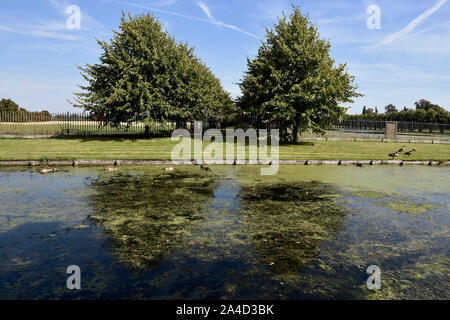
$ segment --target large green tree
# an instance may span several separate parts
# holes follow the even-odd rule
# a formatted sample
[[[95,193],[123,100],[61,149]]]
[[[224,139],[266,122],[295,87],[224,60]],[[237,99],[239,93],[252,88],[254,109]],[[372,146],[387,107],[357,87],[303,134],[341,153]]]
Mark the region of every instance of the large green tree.
[[[4,99],[4,98],[0,100],[0,112],[18,112],[19,110],[19,105],[14,102],[13,100],[9,99]]]
[[[357,86],[353,84],[355,78],[346,72],[346,63],[335,66],[335,62],[330,56],[330,45],[329,41],[321,39],[316,25],[310,21],[309,16],[302,14],[299,7],[293,6],[293,12],[288,18],[284,13],[272,30],[266,29],[266,35],[255,59],[248,61],[248,70],[239,84],[243,95],[237,99],[238,106],[243,113],[257,115],[265,122],[276,121],[283,123],[281,132],[282,138],[297,141],[299,133],[306,130],[322,133],[329,122],[341,118],[346,110],[338,105],[344,102],[352,102],[352,98],[361,95],[356,92]]]
[[[200,119],[211,116],[225,116],[234,108],[230,96],[222,87],[220,82],[204,64],[194,54],[193,50],[185,43],[179,43],[166,32],[160,22],[151,14],[134,16],[122,16],[119,31],[114,31],[114,35],[110,42],[98,41],[103,52],[100,57],[100,63],[80,68],[87,85],[79,87],[84,91],[76,94],[74,105],[95,114],[105,115],[106,120],[112,123],[142,121],[149,123],[159,121],[175,121],[180,125],[189,120]]]

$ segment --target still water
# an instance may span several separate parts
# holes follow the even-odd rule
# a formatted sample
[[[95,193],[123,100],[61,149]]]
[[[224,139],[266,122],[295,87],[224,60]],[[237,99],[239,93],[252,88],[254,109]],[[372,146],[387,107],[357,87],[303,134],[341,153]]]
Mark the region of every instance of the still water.
[[[0,299],[449,299],[450,293],[450,187],[450,172],[449,168],[376,166],[370,167],[304,166],[282,166],[276,176],[260,176],[257,166],[212,166],[208,172],[194,166],[179,166],[171,173],[158,166],[146,167],[121,167],[118,172],[106,172],[101,168],[62,168],[54,174],[42,175],[29,168],[0,168]],[[66,268],[77,264],[81,270],[81,290],[68,290]],[[366,271],[371,264],[381,268],[381,290],[369,290],[365,282],[369,276]]]

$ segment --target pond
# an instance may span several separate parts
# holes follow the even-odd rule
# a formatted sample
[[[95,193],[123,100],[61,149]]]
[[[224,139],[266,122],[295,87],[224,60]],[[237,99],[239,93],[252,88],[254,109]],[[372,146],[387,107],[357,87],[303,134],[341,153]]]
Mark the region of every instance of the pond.
[[[169,172],[158,166],[145,167],[120,167],[117,172],[105,172],[103,168],[61,168],[56,173],[41,175],[31,168],[0,168],[0,299],[449,299],[450,291],[450,212],[450,172],[448,168],[380,166],[355,167],[321,166],[282,166],[276,176],[260,176],[258,166],[211,166],[208,172],[196,166],[180,166]],[[66,288],[67,268],[72,264],[81,268],[81,290],[70,290]],[[367,289],[367,267],[377,265],[381,270],[381,290]]]

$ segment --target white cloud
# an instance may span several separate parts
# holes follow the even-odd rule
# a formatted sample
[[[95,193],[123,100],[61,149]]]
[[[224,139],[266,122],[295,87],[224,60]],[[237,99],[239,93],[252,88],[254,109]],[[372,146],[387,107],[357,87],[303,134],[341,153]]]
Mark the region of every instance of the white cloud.
[[[364,80],[364,81],[369,80],[372,82],[376,82],[380,84],[400,84],[407,83],[412,85],[417,84],[422,85],[426,83],[442,82],[446,82],[450,81],[450,75],[445,71],[440,73],[427,70],[420,70],[418,67],[410,65],[400,65],[389,63],[375,63],[371,64],[359,63],[349,63],[349,72]]]
[[[417,60],[417,65],[421,65],[433,63],[440,63],[445,64],[450,56],[450,42],[448,41],[450,38],[450,22],[446,22],[429,28],[404,37],[401,41],[394,42],[388,46],[380,47],[383,51],[378,52],[392,57],[414,59],[418,58],[422,60]],[[378,51],[369,45],[366,49],[366,52],[371,52],[374,54]],[[440,28],[439,32],[429,32],[432,30],[436,29]]]
[[[14,27],[0,25],[0,30],[12,33],[25,35],[39,37],[50,38],[64,40],[70,40],[74,41],[79,39],[79,37],[72,35],[58,32],[46,31],[41,29],[31,28],[12,28]]]
[[[2,25],[0,25],[0,31],[17,34],[35,37],[46,38],[61,40],[67,40],[76,41],[81,39],[82,31],[95,30],[98,34],[99,30],[104,29],[103,25],[98,22],[83,10],[82,13],[82,17],[81,30],[74,32],[68,29],[66,23],[68,16],[65,11],[70,4],[67,0],[60,1],[56,0],[49,0],[49,4],[56,9],[60,17],[52,21],[36,18],[27,19],[30,23],[26,24],[17,19],[11,19],[6,14],[2,19]]]
[[[407,26],[400,30],[390,35],[380,42],[375,45],[375,48],[387,45],[392,43],[395,41],[400,39],[404,37],[416,28],[419,24],[423,23],[426,19],[437,11],[438,11],[440,7],[444,5],[448,0],[439,0],[433,7],[425,11],[420,15],[410,22]]]
[[[178,2],[178,0],[161,0],[163,1],[152,2],[151,5],[160,6],[169,6],[174,4]]]
[[[365,21],[366,17],[366,15],[360,14],[358,15],[351,16],[339,18],[333,18],[319,19],[314,22],[317,22],[319,25],[324,24],[340,24],[352,22],[361,21]]]

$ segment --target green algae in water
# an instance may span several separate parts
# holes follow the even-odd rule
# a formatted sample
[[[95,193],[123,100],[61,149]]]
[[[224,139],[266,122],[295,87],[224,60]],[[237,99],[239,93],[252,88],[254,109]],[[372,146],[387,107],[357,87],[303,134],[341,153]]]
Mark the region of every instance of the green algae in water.
[[[210,279],[216,286],[226,279],[222,289],[228,298],[243,298],[243,292],[255,291],[254,286],[263,279],[277,283],[286,283],[290,287],[282,288],[287,295],[299,291],[305,281],[292,282],[297,273],[307,264],[317,259],[321,242],[332,239],[339,230],[344,211],[334,200],[340,195],[331,185],[315,182],[302,182],[279,184],[264,183],[256,185],[238,185],[232,180],[216,175],[179,170],[172,173],[153,175],[118,175],[108,176],[92,183],[97,192],[91,198],[96,214],[91,217],[95,224],[100,224],[112,241],[115,253],[126,265],[141,269],[153,268],[164,259],[184,252],[186,258],[202,265],[228,264],[236,266],[232,269],[224,269],[220,274],[234,270],[235,274]],[[178,274],[183,271],[176,266],[167,271],[167,277],[159,280],[160,285],[167,286],[171,274]],[[241,278],[240,273],[247,273],[249,281],[232,281],[235,277]],[[274,294],[265,289],[268,298]],[[191,277],[185,274],[186,282]]]
[[[392,196],[386,193],[373,191],[356,191],[352,193],[354,196],[372,199],[380,199],[385,198],[390,196]]]
[[[385,206],[390,209],[399,212],[405,212],[412,215],[417,215],[422,214],[430,210],[441,208],[443,207],[439,205],[434,205],[429,203],[425,203],[401,202],[402,203],[396,202],[378,202],[380,203],[376,203],[376,205],[381,206]]]
[[[245,211],[246,219],[246,230],[250,235],[252,245],[262,261],[267,262],[275,273],[292,274],[297,272],[306,264],[318,256],[319,246],[322,241],[333,239],[340,228],[344,212],[343,208],[336,203],[335,199],[337,195],[336,190],[329,185],[317,182],[297,182],[297,183],[271,184],[260,184],[256,186],[244,185],[242,189],[242,205]]]
[[[427,256],[420,256],[414,261],[408,264],[401,265],[394,270],[387,270],[383,271],[381,281],[381,290],[368,290],[365,286],[361,286],[362,291],[366,294],[365,298],[369,300],[389,300],[412,299],[425,299],[429,300],[436,299],[450,299],[448,280],[445,280],[450,271],[450,263],[444,258],[442,254],[432,254]]]
[[[121,167],[117,173],[105,173],[102,168],[69,168],[67,173],[43,176],[27,172],[16,174],[12,169],[4,181],[4,192],[0,192],[1,205],[0,226],[14,220],[18,226],[0,231],[0,286],[4,288],[0,298],[21,298],[184,299],[449,299],[449,259],[448,170],[443,168],[357,167],[280,167],[280,173],[272,177],[261,177],[257,166],[211,166],[211,172],[203,172],[197,167],[182,167],[172,172],[163,172],[161,167]],[[64,266],[78,262],[84,272],[84,290],[74,295],[68,294],[60,284],[66,279]],[[384,202],[433,205],[425,214],[397,214],[385,205],[375,205]],[[366,267],[373,264],[380,265],[382,272],[382,289],[374,292],[366,288]],[[24,190],[17,197],[16,189]],[[24,194],[22,202],[15,201]],[[46,225],[53,220],[59,223]]]
[[[125,264],[138,268],[144,268],[155,264],[174,250],[179,249],[186,245],[186,237],[190,235],[192,226],[203,218],[200,210],[211,196],[218,179],[216,175],[177,170],[172,172],[153,175],[128,175],[120,174],[109,176],[102,176],[91,183],[97,193],[89,198],[94,210],[94,214],[90,216],[91,220],[104,228],[106,234],[112,239],[116,253]]]

